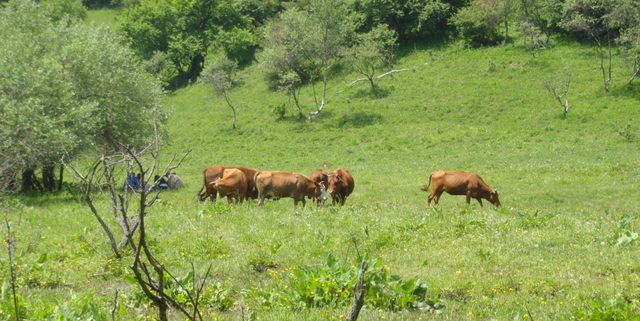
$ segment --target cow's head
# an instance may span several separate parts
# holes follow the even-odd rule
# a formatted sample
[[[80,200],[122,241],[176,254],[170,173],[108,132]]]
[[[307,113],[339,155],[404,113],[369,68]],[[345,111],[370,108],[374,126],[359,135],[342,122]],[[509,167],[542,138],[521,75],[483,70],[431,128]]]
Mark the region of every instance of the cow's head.
[[[340,193],[343,187],[346,188],[347,184],[345,179],[342,175],[338,174],[333,174],[335,175],[329,175],[329,187],[328,189],[330,194],[335,194]]]
[[[320,200],[327,200],[328,198],[327,194],[326,193],[326,189],[323,183],[313,182],[315,186],[314,193],[314,197]]]
[[[490,194],[488,199],[493,205],[497,206],[501,206],[501,203],[500,203],[497,191],[497,189],[493,190],[492,190]]]

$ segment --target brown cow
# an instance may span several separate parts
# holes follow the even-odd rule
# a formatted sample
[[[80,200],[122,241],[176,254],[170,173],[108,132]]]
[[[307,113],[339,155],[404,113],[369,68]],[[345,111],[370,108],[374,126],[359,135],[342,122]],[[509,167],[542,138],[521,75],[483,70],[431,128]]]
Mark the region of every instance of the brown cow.
[[[221,198],[226,196],[230,204],[234,197],[237,202],[243,203],[246,194],[247,186],[247,181],[246,177],[242,171],[238,169],[225,169],[221,178],[212,183],[214,188],[216,189],[219,194]]]
[[[430,184],[433,182],[433,189],[428,198],[428,207],[430,204],[431,200],[435,198],[435,204],[438,204],[441,195],[444,191],[451,195],[466,195],[466,202],[470,205],[470,199],[474,198],[483,206],[481,199],[483,198],[497,206],[501,206],[498,196],[497,190],[492,190],[482,179],[478,174],[470,172],[454,171],[438,171],[430,174],[429,179],[429,184],[420,190],[427,192]]]
[[[225,166],[212,166],[204,169],[203,172],[203,185],[198,194],[199,201],[203,201],[210,197],[212,202],[215,202],[217,197],[217,192],[213,183],[221,177],[223,176],[223,171],[226,169],[239,169],[245,175],[247,183],[245,198],[257,199],[257,191],[255,190],[255,186],[253,178],[258,171],[255,169],[241,167]]]
[[[321,169],[316,169],[309,175],[309,179],[310,179],[315,182],[321,183],[325,189],[329,186],[328,181],[328,173],[325,171]],[[312,203],[316,204],[317,206],[324,205],[325,201],[324,200],[316,199],[316,198],[312,196],[311,199],[312,199]]]
[[[329,174],[329,192],[332,197],[332,203],[334,206],[337,200],[342,207],[346,199],[350,195],[351,195],[354,189],[354,180],[348,170],[340,169],[336,169]]]
[[[289,172],[275,171],[273,172],[259,172],[254,176],[255,185],[258,191],[258,205],[262,206],[266,197],[271,196],[275,198],[290,197],[294,198],[294,207],[301,200],[304,208],[306,203],[305,196],[312,196],[325,201],[327,197],[324,187],[320,184],[311,180],[302,174]]]

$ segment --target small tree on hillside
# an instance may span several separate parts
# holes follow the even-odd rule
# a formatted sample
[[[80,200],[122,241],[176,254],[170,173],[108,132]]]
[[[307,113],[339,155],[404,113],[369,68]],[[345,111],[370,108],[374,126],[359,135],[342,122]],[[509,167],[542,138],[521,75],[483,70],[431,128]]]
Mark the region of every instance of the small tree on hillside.
[[[561,25],[568,30],[579,31],[584,33],[594,40],[597,44],[596,51],[596,56],[599,60],[602,73],[605,91],[609,91],[608,84],[611,79],[611,60],[612,56],[611,49],[611,29],[605,17],[613,11],[613,3],[608,0],[570,0],[565,5],[564,16]],[[608,78],[604,62],[605,56],[604,47],[606,44],[608,51]]]
[[[565,118],[569,109],[569,103],[568,99],[567,94],[569,90],[571,79],[571,74],[567,72],[564,75],[543,81],[543,86],[560,104],[563,108]]]
[[[629,85],[633,81],[640,71],[640,2],[633,0],[622,0],[620,3],[607,18],[608,24],[614,28],[620,28],[620,34],[616,42],[623,45],[623,52],[625,59],[632,67],[632,74],[628,82]]]
[[[326,92],[328,80],[328,73],[330,68],[341,56],[347,37],[354,29],[347,18],[347,11],[344,1],[340,0],[312,0],[309,15],[309,29],[306,35],[310,41],[306,42],[309,45],[303,49],[306,55],[313,63],[317,68],[313,68],[321,74],[323,82],[323,87],[321,103],[317,110],[308,113],[308,119],[312,123],[312,117],[319,114],[324,108],[326,101]]]
[[[303,114],[298,97],[298,88],[303,81],[309,81],[309,62],[302,49],[308,46],[303,42],[308,40],[304,38],[305,30],[308,20],[305,12],[300,11],[295,7],[293,7],[279,15],[279,19],[271,21],[266,27],[263,45],[263,50],[258,57],[260,64],[260,68],[264,70],[268,79],[274,87],[278,87],[288,94],[293,96],[298,112],[298,118],[301,119]]]
[[[217,96],[223,98],[231,109],[233,113],[233,119],[232,128],[236,129],[236,110],[230,101],[229,92],[232,88],[234,84],[235,75],[238,68],[237,62],[231,60],[224,54],[217,59],[206,65],[201,76],[200,81],[213,89]]]
[[[358,73],[365,76],[367,78],[356,79],[353,83],[364,80],[368,80],[372,87],[376,87],[376,83],[374,82],[374,78],[376,71],[379,66],[390,66],[394,57],[396,46],[397,33],[384,25],[374,27],[372,31],[368,33],[359,35],[357,44],[348,51],[350,60]]]

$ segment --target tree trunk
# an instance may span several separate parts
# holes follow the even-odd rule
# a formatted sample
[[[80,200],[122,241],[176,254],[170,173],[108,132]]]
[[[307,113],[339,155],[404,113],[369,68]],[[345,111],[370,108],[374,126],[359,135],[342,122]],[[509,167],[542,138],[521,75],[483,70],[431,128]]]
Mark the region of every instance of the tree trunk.
[[[28,169],[22,172],[22,182],[21,191],[25,192],[30,190],[32,186],[36,186],[40,192],[44,192],[43,188],[38,181],[36,176],[35,175],[35,170],[33,169]]]
[[[318,110],[314,112],[309,112],[308,116],[309,122],[312,122],[312,117],[320,113],[324,107],[325,103],[326,90],[327,84],[327,72],[328,66],[327,68],[327,64],[325,61],[324,68],[323,87],[323,91],[321,104]]]
[[[292,85],[292,92],[294,100],[298,109],[299,113],[298,119],[302,119],[303,115],[301,108],[299,104],[299,102],[296,95],[295,86],[295,81]]]
[[[363,305],[366,292],[366,286],[362,283],[364,283],[364,276],[366,269],[367,264],[366,261],[363,261],[361,267],[359,275],[352,287],[354,294],[353,303],[348,315],[346,317],[346,321],[356,321],[359,315],[361,309]]]
[[[62,190],[63,180],[64,166],[62,165],[60,165],[60,172],[59,179],[58,190],[60,191]]]
[[[53,191],[55,187],[55,183],[54,166],[52,165],[44,165],[42,171],[42,178],[44,189],[47,191]]]
[[[503,46],[506,44],[508,37],[508,19],[510,7],[510,0],[504,0],[504,6],[505,4],[504,13],[504,17],[505,31],[505,35],[504,40],[502,44]]]

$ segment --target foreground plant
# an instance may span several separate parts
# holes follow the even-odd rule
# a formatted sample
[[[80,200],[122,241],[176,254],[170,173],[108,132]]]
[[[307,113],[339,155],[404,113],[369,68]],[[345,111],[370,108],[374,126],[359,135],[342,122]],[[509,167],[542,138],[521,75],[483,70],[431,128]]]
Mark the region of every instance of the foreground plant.
[[[283,290],[271,288],[256,293],[264,307],[280,306],[295,308],[315,308],[319,307],[344,308],[351,303],[353,295],[352,285],[356,282],[361,269],[360,265],[338,260],[330,253],[324,266],[309,266],[285,269]],[[429,300],[425,297],[427,289],[427,283],[417,278],[405,280],[398,276],[390,274],[388,267],[382,265],[382,258],[377,258],[367,262],[364,276],[363,286],[365,290],[364,306],[391,311],[410,310],[439,311],[444,309],[444,305],[438,300]]]
[[[170,306],[182,312],[190,320],[202,320],[202,315],[199,310],[199,301],[204,285],[212,266],[210,265],[200,284],[194,281],[190,290],[156,259],[148,246],[146,238],[145,219],[148,210],[159,198],[161,191],[158,187],[160,179],[150,185],[152,176],[158,167],[159,143],[157,127],[154,119],[154,139],[146,148],[138,152],[121,143],[123,152],[115,155],[101,156],[99,160],[94,163],[86,177],[81,175],[76,169],[63,162],[66,167],[70,169],[79,185],[91,210],[109,237],[112,248],[116,256],[120,257],[112,234],[107,226],[98,213],[93,203],[93,197],[94,177],[98,181],[105,181],[98,187],[105,187],[109,192],[110,196],[109,200],[113,209],[116,219],[123,229],[124,238],[128,241],[122,243],[131,245],[133,257],[133,262],[130,267],[133,273],[133,278],[138,284],[146,296],[158,307],[159,319],[163,321],[168,321],[167,311]],[[115,169],[125,165],[127,173],[140,172],[141,188],[136,189],[127,180],[122,192],[116,195],[117,185],[114,175]],[[191,303],[191,308],[182,305],[179,297],[173,296],[170,291],[165,291],[166,283],[175,282],[174,289],[180,288]],[[163,177],[179,166],[191,150],[188,150],[174,166],[175,155],[159,176]],[[130,192],[135,197],[133,215],[129,214],[129,203],[128,196]],[[132,216],[138,217],[135,223],[127,218]],[[133,239],[136,225],[138,229],[137,239]],[[104,171],[97,172],[101,164]],[[195,269],[192,264],[192,275],[195,275]]]

